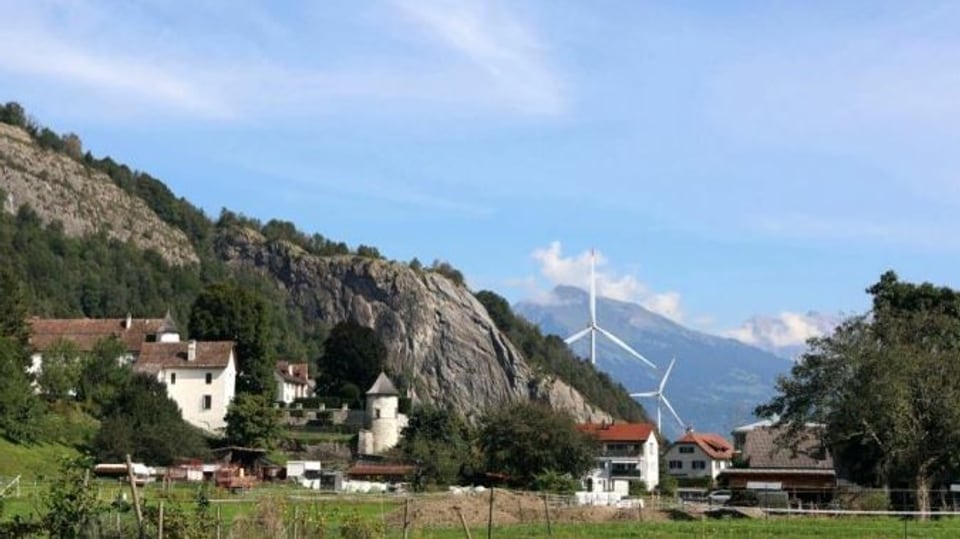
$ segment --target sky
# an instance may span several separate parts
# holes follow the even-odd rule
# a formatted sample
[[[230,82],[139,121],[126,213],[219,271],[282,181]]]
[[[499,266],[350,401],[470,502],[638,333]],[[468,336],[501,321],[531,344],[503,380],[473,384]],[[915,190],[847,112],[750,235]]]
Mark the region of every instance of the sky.
[[[587,285],[591,249],[596,250],[601,294],[638,303],[696,329],[762,344],[792,345],[824,331],[823,319],[862,312],[870,306],[864,290],[889,268],[905,279],[960,287],[960,151],[960,4],[953,2],[686,2],[513,0],[252,2],[226,1],[0,0],[0,101],[18,101],[44,126],[79,134],[86,148],[150,173],[215,217],[223,206],[263,220],[280,218],[339,241],[377,246],[390,259],[447,260],[464,272],[472,289],[491,289],[512,300],[545,298],[555,284]]]

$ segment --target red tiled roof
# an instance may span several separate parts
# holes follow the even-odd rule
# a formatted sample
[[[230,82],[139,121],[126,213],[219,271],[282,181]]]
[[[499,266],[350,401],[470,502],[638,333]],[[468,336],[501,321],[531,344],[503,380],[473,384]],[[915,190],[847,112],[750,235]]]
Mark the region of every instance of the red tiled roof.
[[[122,342],[128,352],[137,353],[149,336],[156,335],[165,319],[132,319],[130,328],[126,328],[126,318],[115,318],[93,319],[88,318],[68,319],[45,319],[33,318],[29,320],[31,327],[30,345],[34,350],[42,352],[51,348],[59,341],[63,340],[74,343],[81,351],[90,351],[98,341],[113,336]]]
[[[646,441],[651,435],[654,429],[653,424],[639,423],[615,423],[611,424],[601,423],[587,423],[576,426],[582,432],[596,436],[601,442],[627,442]]]
[[[718,434],[689,432],[685,436],[676,441],[677,444],[692,443],[700,447],[703,452],[713,459],[718,460],[728,460],[732,459],[734,449],[731,443]]]
[[[309,368],[308,363],[290,363],[282,360],[277,362],[276,367],[276,372],[285,382],[294,384],[307,385],[310,381],[308,372]]]
[[[347,470],[346,475],[351,476],[407,476],[412,474],[415,470],[414,466],[408,465],[367,464],[358,464]]]
[[[196,355],[194,360],[188,360],[188,352],[189,342],[165,343],[150,342],[144,343],[139,357],[134,365],[134,369],[141,372],[157,372],[165,368],[224,368],[228,365],[234,345],[233,341],[219,341],[215,342],[196,342]]]

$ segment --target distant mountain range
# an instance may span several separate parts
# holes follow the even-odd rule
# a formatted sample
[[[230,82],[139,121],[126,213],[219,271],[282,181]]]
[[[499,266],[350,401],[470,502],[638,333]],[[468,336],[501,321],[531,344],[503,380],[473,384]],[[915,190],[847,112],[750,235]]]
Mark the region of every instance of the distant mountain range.
[[[772,353],[730,338],[718,337],[689,329],[635,304],[604,298],[597,298],[597,321],[600,326],[618,336],[658,366],[657,372],[598,335],[597,368],[608,373],[632,392],[653,391],[673,356],[678,359],[664,392],[685,422],[701,432],[714,432],[728,436],[733,427],[754,420],[753,408],[774,395],[774,383],[777,376],[788,372],[791,362]],[[561,285],[554,289],[548,302],[520,302],[513,307],[515,311],[540,327],[543,332],[566,337],[585,327],[588,322],[589,296],[584,290]],[[682,435],[680,428],[665,409],[663,423],[664,434],[672,440]],[[574,351],[583,358],[589,357],[589,338],[573,344]],[[643,398],[642,402],[651,418],[656,417],[656,400]]]

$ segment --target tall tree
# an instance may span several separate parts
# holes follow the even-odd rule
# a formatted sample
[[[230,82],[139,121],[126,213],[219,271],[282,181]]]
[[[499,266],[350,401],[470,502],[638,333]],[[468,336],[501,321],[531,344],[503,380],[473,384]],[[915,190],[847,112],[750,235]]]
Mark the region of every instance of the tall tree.
[[[279,411],[273,407],[271,402],[261,395],[241,394],[235,397],[231,403],[226,416],[226,438],[229,443],[242,446],[272,449],[276,446],[282,434]]]
[[[264,297],[255,291],[232,282],[225,281],[210,285],[203,289],[194,303],[190,315],[189,332],[192,338],[211,340],[233,340],[236,344],[236,357],[238,369],[237,391],[263,395],[272,401],[275,390],[273,376],[275,361],[273,354],[275,340],[271,329],[269,306]]]
[[[207,453],[206,443],[200,431],[183,421],[178,405],[167,397],[165,385],[153,378],[145,375],[136,375],[131,378],[118,393],[107,409],[99,431],[93,444],[97,457],[103,461],[122,461],[127,453],[150,464],[166,465],[178,457],[204,457]]]
[[[448,409],[425,405],[414,409],[404,430],[398,448],[406,460],[419,463],[420,480],[416,486],[420,488],[429,485],[447,485],[454,484],[464,470],[472,464],[471,433],[468,427],[456,413]]]
[[[594,460],[596,443],[591,437],[577,430],[572,417],[554,410],[544,404],[532,402],[518,402],[489,411],[481,420],[478,442],[488,471],[508,474],[513,485],[523,487],[531,487],[537,475],[547,472],[554,472],[578,478],[588,471]]]
[[[874,296],[872,315],[849,319],[830,336],[812,341],[810,350],[787,376],[778,380],[778,395],[757,409],[759,415],[779,414],[788,427],[785,442],[795,441],[803,423],[812,421],[824,424],[825,440],[842,472],[861,482],[882,485],[911,484],[916,491],[917,510],[930,510],[930,488],[960,469],[960,459],[954,449],[960,441],[960,361],[960,294],[947,288],[901,282],[889,271],[867,291]]]
[[[383,368],[387,353],[386,347],[373,329],[361,325],[354,321],[350,320],[338,324],[333,327],[324,345],[324,354],[318,363],[320,374],[317,380],[317,391],[330,394],[339,393],[344,384],[354,384],[364,391],[372,385]]]

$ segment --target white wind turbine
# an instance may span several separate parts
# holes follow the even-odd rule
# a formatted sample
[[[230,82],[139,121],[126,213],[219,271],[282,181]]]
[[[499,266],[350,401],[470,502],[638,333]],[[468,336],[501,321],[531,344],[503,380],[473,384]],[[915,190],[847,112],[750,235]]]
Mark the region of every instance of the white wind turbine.
[[[631,393],[630,396],[634,398],[648,398],[655,397],[657,400],[657,430],[662,433],[661,424],[661,404],[666,406],[676,420],[682,430],[685,430],[687,426],[683,422],[680,417],[664,394],[664,389],[668,378],[676,361],[673,357],[664,375],[655,391],[636,393]]]
[[[654,369],[657,369],[656,365],[639,353],[613,334],[599,326],[597,322],[596,311],[596,289],[595,266],[595,253],[591,249],[590,280],[589,305],[590,319],[587,327],[565,339],[566,344],[571,344],[590,334],[590,359],[592,364],[596,365],[596,339],[597,333],[601,334],[618,346],[636,358],[642,361]]]

